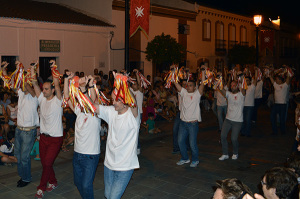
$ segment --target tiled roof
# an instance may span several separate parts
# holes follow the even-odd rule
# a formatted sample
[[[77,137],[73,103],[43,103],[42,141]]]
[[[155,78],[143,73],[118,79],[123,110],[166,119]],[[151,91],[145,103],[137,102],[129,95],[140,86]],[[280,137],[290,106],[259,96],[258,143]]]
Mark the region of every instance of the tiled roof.
[[[57,23],[74,24],[97,26],[113,27],[113,25],[95,18],[91,17],[58,4],[52,3],[39,2],[27,0],[0,0],[0,17],[9,18],[14,18],[28,20],[36,21]]]

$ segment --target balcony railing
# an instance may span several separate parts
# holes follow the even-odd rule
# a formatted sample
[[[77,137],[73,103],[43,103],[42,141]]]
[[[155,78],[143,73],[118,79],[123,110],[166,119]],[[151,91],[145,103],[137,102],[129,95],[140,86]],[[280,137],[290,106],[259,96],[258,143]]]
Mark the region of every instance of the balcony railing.
[[[229,40],[228,49],[232,49],[233,47],[234,46],[238,44],[238,41],[235,41],[231,40],[230,42]]]
[[[215,54],[220,56],[225,55],[226,55],[226,40],[216,39],[215,42]]]

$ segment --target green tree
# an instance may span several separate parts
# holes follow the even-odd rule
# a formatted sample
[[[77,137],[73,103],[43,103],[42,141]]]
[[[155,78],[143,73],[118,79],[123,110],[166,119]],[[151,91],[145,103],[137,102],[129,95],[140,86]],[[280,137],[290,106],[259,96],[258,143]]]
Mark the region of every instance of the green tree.
[[[146,58],[149,62],[150,61],[158,66],[162,66],[159,68],[168,69],[169,66],[173,64],[177,64],[183,61],[184,57],[185,49],[182,45],[177,42],[175,38],[173,38],[169,35],[165,35],[163,32],[161,35],[155,36],[153,40],[149,42],[148,43],[146,49]]]
[[[236,45],[234,47],[228,51],[228,62],[232,64],[242,64],[240,65],[249,64],[254,64],[256,61],[256,50],[254,46],[248,47],[250,46]]]

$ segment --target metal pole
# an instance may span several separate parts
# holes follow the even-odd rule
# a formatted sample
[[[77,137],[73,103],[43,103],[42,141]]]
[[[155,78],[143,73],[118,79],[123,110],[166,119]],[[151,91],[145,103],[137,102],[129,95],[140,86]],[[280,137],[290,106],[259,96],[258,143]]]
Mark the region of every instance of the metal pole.
[[[256,26],[256,66],[259,67],[258,65],[259,63],[259,47],[258,44],[259,46],[258,42],[258,38],[259,28],[260,27]]]
[[[126,71],[129,70],[129,0],[125,0],[125,66],[124,66]]]

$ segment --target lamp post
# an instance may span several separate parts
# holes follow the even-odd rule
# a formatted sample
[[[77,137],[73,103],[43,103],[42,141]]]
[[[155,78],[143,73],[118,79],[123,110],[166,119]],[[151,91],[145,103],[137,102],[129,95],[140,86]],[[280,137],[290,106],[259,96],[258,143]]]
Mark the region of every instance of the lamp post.
[[[253,19],[254,19],[254,23],[256,26],[256,66],[258,67],[259,62],[258,60],[259,54],[258,41],[259,25],[261,24],[262,20],[262,16],[260,15],[255,15]]]

